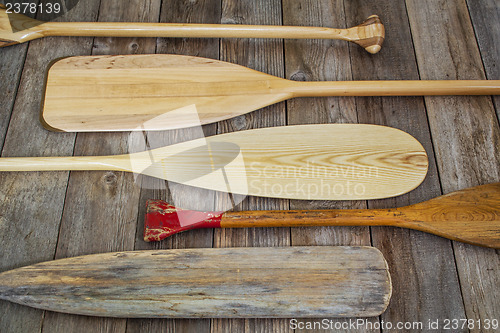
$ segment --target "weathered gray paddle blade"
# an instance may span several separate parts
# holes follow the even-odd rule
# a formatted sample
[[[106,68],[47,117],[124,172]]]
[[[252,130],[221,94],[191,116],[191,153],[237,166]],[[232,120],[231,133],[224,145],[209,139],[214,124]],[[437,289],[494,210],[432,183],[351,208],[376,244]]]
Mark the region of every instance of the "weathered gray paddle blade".
[[[368,247],[323,247],[189,249],[123,252],[91,255],[47,262],[8,271],[0,274],[0,298],[40,309],[83,315],[115,317],[172,317],[191,318],[214,317],[273,317],[290,318],[311,317],[378,316],[386,309],[391,295],[391,285],[387,265],[382,255],[376,248]]]

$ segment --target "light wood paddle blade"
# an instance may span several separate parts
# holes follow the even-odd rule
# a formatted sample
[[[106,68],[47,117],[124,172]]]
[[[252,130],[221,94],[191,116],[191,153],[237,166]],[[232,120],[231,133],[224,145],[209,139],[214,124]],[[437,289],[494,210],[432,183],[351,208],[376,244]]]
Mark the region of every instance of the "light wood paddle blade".
[[[203,125],[238,116],[293,97],[322,96],[398,96],[421,95],[487,95],[500,94],[500,80],[430,81],[355,81],[333,82],[299,82],[282,79],[241,66],[211,59],[174,55],[127,55],[123,56],[95,56],[73,57],[60,60],[53,64],[48,73],[46,92],[41,118],[45,127],[52,130],[69,132],[100,131],[166,130]]]
[[[416,188],[426,176],[428,165],[426,152],[419,142],[408,134],[397,129],[374,125],[345,124],[287,126],[250,130],[219,135],[181,143],[140,153],[112,156],[70,157],[0,158],[0,171],[98,170],[113,170],[134,172],[188,185],[214,190],[246,195],[281,198],[315,200],[359,200],[385,198],[403,194]]]
[[[368,247],[322,247],[195,249],[140,251],[99,254],[52,261],[0,273],[0,299],[46,310],[82,315],[133,318],[256,318],[355,317],[378,316],[386,310],[391,294],[391,283],[386,261],[376,248]]]
[[[7,13],[5,5],[0,4],[0,47],[17,44],[48,36],[79,36],[102,37],[185,37],[208,38],[276,38],[299,39],[335,39],[347,41],[358,44],[368,52],[374,54],[380,51],[385,35],[384,27],[378,15],[372,15],[359,25],[346,29],[338,29],[323,27],[291,26],[220,24],[155,23],[109,22],[46,22],[35,20],[21,14],[15,14],[12,9]]]
[[[260,227],[294,227],[317,226],[391,226],[409,228],[438,235],[447,238],[480,246],[495,248],[500,248],[500,183],[495,183],[475,187],[450,193],[425,202],[400,208],[382,209],[333,210],[242,211],[214,212],[203,212],[181,209],[160,200],[149,200],[147,204],[147,211],[144,226],[144,241],[159,241],[179,232],[201,228],[237,228]]]

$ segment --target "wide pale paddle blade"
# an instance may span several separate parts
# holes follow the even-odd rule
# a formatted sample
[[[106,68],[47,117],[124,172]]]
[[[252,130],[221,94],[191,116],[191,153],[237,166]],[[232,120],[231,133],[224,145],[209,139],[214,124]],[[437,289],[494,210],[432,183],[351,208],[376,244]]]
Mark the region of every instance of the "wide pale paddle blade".
[[[247,318],[349,317],[359,317],[378,316],[386,309],[391,295],[391,284],[387,264],[379,250],[369,247],[324,247],[193,249],[124,252],[100,254],[52,261],[17,269],[0,274],[0,298],[21,304],[42,309],[81,315],[135,318],[177,317],[182,318],[212,318],[216,317]]]
[[[98,56],[75,57],[59,60],[49,69],[45,100],[41,119],[47,129],[62,131],[106,131],[163,130],[197,126],[231,118],[294,97],[329,96],[410,96],[433,95],[487,95],[500,94],[500,80],[495,80],[373,81],[306,82],[298,82],[279,78],[241,66],[216,60],[188,56],[155,55]]]
[[[131,155],[131,171],[188,185],[214,190],[246,195],[281,198],[313,200],[360,200],[386,198],[403,194],[416,188],[426,176],[428,165],[428,160],[424,149],[418,141],[408,134],[397,129],[374,125],[344,124],[327,124],[323,125],[304,125],[276,127],[229,133],[181,143],[166,147]],[[219,148],[210,149],[210,158],[216,166],[217,172],[206,173],[207,159],[195,148],[206,145]],[[229,161],[228,165],[221,165]]]
[[[190,127],[214,122],[238,116],[292,97],[290,92],[270,92],[270,84],[285,80],[230,63],[198,57],[171,55],[134,55],[129,56],[72,57],[60,60],[53,64],[48,73],[46,92],[42,115],[42,120],[47,128],[60,131],[104,131],[163,130]]]

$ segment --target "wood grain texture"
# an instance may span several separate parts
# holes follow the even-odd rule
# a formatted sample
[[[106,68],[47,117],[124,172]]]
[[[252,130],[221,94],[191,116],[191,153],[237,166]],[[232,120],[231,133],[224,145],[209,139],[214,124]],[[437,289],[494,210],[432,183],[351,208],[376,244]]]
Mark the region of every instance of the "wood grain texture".
[[[22,173],[0,175],[0,236],[2,244],[0,248],[0,270],[5,270],[54,258],[68,177],[68,172],[48,174],[35,173],[28,174]],[[30,44],[23,67],[18,68],[21,80],[18,84],[17,93],[7,133],[1,134],[5,139],[2,152],[2,157],[25,155],[37,156],[58,155],[70,155],[73,150],[75,134],[52,135],[39,125],[38,113],[42,99],[46,68],[54,58],[90,54],[91,39],[62,38],[57,40],[47,38]],[[1,302],[0,332],[37,332],[41,330],[43,312]],[[97,1],[92,0],[78,6],[64,18],[71,21],[77,17],[93,21],[97,16]],[[11,54],[11,49],[1,49],[0,59]],[[9,113],[9,110],[1,109],[1,113]],[[13,64],[20,60],[10,58]],[[6,84],[12,79],[7,77]],[[15,87],[9,86],[7,91]],[[2,71],[2,82],[4,77]]]
[[[485,183],[498,181],[500,173],[500,131],[497,118],[490,98],[480,97],[465,97],[461,98],[425,98],[439,168],[442,188],[445,193],[455,190],[459,187],[467,187]],[[466,37],[473,36],[473,29],[465,2],[444,1],[422,4],[407,0],[408,9],[420,74],[423,79],[431,76],[435,78],[451,77],[461,79],[476,79],[485,77],[476,39]],[[500,303],[498,299],[486,296],[495,293],[499,284],[498,263],[498,254],[493,250],[487,250],[456,243],[454,247],[457,269],[460,280],[466,315],[475,320],[491,317],[500,312]],[[437,56],[441,57],[438,63],[428,60]],[[433,36],[439,36],[441,42],[437,43]],[[438,9],[442,11],[442,15],[434,15]]]
[[[46,128],[59,131],[120,131],[163,130],[197,126],[235,117],[278,102],[295,97],[328,96],[388,96],[411,95],[486,95],[500,94],[500,80],[492,80],[380,81],[297,82],[280,78],[231,63],[197,57],[173,55],[129,55],[125,56],[76,57],[59,60],[54,63],[49,70],[43,109],[41,118]]]
[[[3,147],[5,137],[14,105],[14,102],[18,92],[18,88],[22,73],[18,68],[23,68],[28,48],[27,45],[23,45],[6,49],[5,51],[2,51],[0,59],[0,73],[2,73],[2,80],[0,80],[0,91],[2,91],[3,96],[0,100],[0,148]]]
[[[315,200],[337,199],[342,200],[385,198],[402,194],[414,189],[424,180],[428,165],[426,152],[414,138],[399,130],[381,126],[346,124],[287,126],[254,130],[214,136],[138,153],[112,156],[81,157],[23,158],[0,159],[0,171],[95,170],[111,170],[135,172],[187,185],[231,193],[267,197]],[[302,137],[311,137],[306,143]]]
[[[256,211],[206,212],[181,209],[161,200],[149,200],[147,204],[147,210],[144,233],[144,241],[158,241],[182,231],[204,228],[284,227],[325,226],[391,226],[414,229],[438,235],[447,238],[480,246],[500,249],[500,183],[494,183],[454,192],[422,203],[398,208],[349,210],[345,209],[331,210],[290,210],[278,211],[274,210]]]
[[[326,314],[337,317],[377,316],[385,310],[391,295],[391,285],[386,262],[378,250],[370,247],[274,247],[268,248],[190,249],[121,252],[91,255],[48,262],[2,273],[0,277],[0,297],[18,303],[54,311],[96,316],[118,317],[243,318],[261,317],[266,318],[312,317]]]
[[[352,76],[349,55],[349,47],[335,41],[315,41],[311,40],[297,41],[285,41],[286,69],[286,78],[295,81],[343,81],[352,80]],[[357,123],[358,117],[353,97],[340,97],[314,98],[298,98],[287,101],[287,116],[288,124],[341,123]],[[285,24],[292,24],[303,25],[309,22],[320,22],[326,26],[346,26],[344,11],[344,1],[283,1],[283,18]],[[291,228],[292,245],[370,245],[370,233],[368,227],[309,227],[307,228]],[[360,201],[290,201],[291,209],[321,209],[366,208],[366,202]],[[380,332],[376,329],[363,328],[359,329],[343,329],[342,332]],[[377,323],[377,318],[367,320],[371,323]],[[332,329],[326,332],[338,332],[338,330]],[[311,330],[296,330],[300,332],[308,332]]]
[[[467,1],[468,8],[481,55],[485,71],[486,77],[489,79],[496,79],[500,78],[500,61],[497,56],[500,52],[500,44],[496,41],[500,40],[500,28],[492,22],[500,22],[500,4],[494,0],[484,0],[482,1]],[[494,96],[494,100],[497,116],[500,120],[500,97]]]
[[[349,29],[338,29],[319,27],[303,27],[260,25],[222,24],[166,23],[120,22],[45,22],[32,19],[21,14],[7,14],[4,7],[0,7],[0,47],[21,43],[47,36],[78,36],[101,37],[185,37],[208,38],[281,38],[304,39],[338,39],[353,42],[361,46],[368,52],[374,54],[380,51],[384,38],[384,27],[378,16],[372,15],[361,23]]]
[[[274,75],[282,78],[284,74],[283,41],[274,39],[268,40],[230,40],[221,40],[220,49],[220,59]],[[260,0],[256,1],[244,0],[223,0],[221,22],[227,24],[268,24],[279,25],[283,24],[281,17],[281,0]],[[251,229],[227,230],[216,230],[214,236],[214,247],[255,246],[290,246],[289,228],[266,228],[261,230]],[[218,133],[224,133],[253,128],[280,126],[286,125],[286,111],[284,103],[279,103],[265,108],[253,113],[240,116],[218,124]],[[288,332],[287,320],[279,319],[247,319],[243,320],[233,319],[217,319],[211,321],[211,330],[215,332],[234,332],[269,331]],[[288,200],[255,197],[233,196],[218,193],[216,199],[219,210],[236,203],[236,209],[288,209]]]
[[[141,186],[135,182],[132,174],[120,172],[101,171],[103,172],[87,172],[71,173],[68,182],[55,259],[102,252],[134,250],[135,234],[138,206],[123,204],[138,201]],[[126,320],[99,319],[50,312],[45,314],[43,332],[66,332],[77,331],[84,328],[88,331],[99,332],[125,332]],[[127,20],[147,21],[159,16],[160,1],[122,1],[102,1],[99,8],[99,20]],[[127,133],[87,133],[77,135],[74,152],[75,155],[98,155],[118,153],[128,153],[129,142]],[[155,39],[124,39],[95,39],[92,50],[93,54],[111,53],[118,54],[136,52],[154,52],[156,44]]]
[[[141,182],[141,195],[139,201],[139,214],[136,235],[135,249],[201,248],[213,247],[213,230],[200,230],[192,234],[179,235],[165,242],[153,244],[142,242],[143,219],[146,200],[151,197],[161,198],[197,209],[215,209],[215,192],[148,177],[144,177]],[[164,0],[161,7],[160,22],[213,23],[220,23],[221,11],[221,0],[202,0],[194,2],[189,0],[177,1]],[[210,319],[128,319],[127,324],[127,332],[156,332],[160,331],[175,332],[189,332],[210,333]],[[162,38],[157,41],[157,53],[195,55],[216,59],[219,59],[219,39],[178,39]],[[167,145],[216,134],[216,123],[202,127],[198,126],[193,128],[178,130],[147,132],[145,136],[147,143],[147,148],[157,148]]]
[[[421,203],[399,208],[358,210],[347,210],[273,211],[225,212],[220,223],[221,228],[273,226],[295,226],[335,225],[342,226],[393,226],[414,229],[434,234],[451,239],[481,246],[500,248],[500,182],[476,187],[455,192]]]
[[[432,318],[442,320],[448,318],[463,318],[465,314],[450,241],[410,230],[395,228],[383,228],[371,227],[372,243],[382,250],[389,261],[394,287],[398,291],[391,300],[388,310],[381,316],[381,320],[388,322],[409,321],[424,322]],[[372,10],[383,14],[383,18],[388,23],[386,44],[390,47],[376,57],[366,57],[354,48],[350,48],[354,80],[415,80],[420,78],[414,50],[405,2],[383,1],[374,2],[361,0],[346,2],[346,15],[349,19],[348,24]],[[368,207],[372,209],[388,208],[409,205],[428,200],[441,194],[438,171],[434,157],[434,151],[423,98],[373,98],[356,98],[359,120],[363,123],[371,123],[399,128],[412,134],[424,145],[429,157],[429,171],[423,184],[412,192],[395,198],[368,202]],[[420,19],[417,14],[414,19]]]
[[[287,40],[285,45],[279,40],[158,39],[157,52],[219,58],[219,41],[222,59],[278,76],[299,80],[414,80],[420,78],[412,41],[414,37],[425,38],[425,34],[410,33],[408,20],[420,20],[421,13],[407,12],[404,2],[384,1],[268,1],[257,2],[243,1],[177,1],[164,0],[162,6],[162,22],[221,23],[220,10],[224,10],[223,23],[288,25],[286,8],[296,4],[298,25],[344,27],[355,25],[373,13],[379,14],[388,28],[387,39],[381,52],[373,57],[357,46],[340,41],[314,40]],[[494,256],[484,256],[482,248],[469,247],[466,254],[456,249],[459,244],[434,236],[399,228],[381,227],[317,227],[292,229],[294,244],[372,244],[380,248],[388,259],[395,291],[387,311],[373,322],[423,321],[439,318],[467,318],[464,307],[484,318],[498,314],[494,304],[498,282],[490,274],[497,275],[498,261]],[[444,145],[434,129],[430,136],[424,98],[297,98],[274,106],[203,129],[207,135],[213,135],[217,126],[221,132],[286,124],[286,118],[295,120],[294,124],[324,122],[351,122],[372,123],[393,126],[411,134],[423,144],[429,156],[429,173],[424,183],[406,195],[395,198],[368,202],[371,209],[409,205],[459,189],[495,181],[496,170],[475,155],[474,149],[490,151],[495,156],[495,141],[473,141],[482,130],[482,114],[475,109],[477,125],[463,126],[461,119],[469,116],[455,98],[445,101],[441,112],[459,120],[440,119],[443,134],[454,128],[465,133],[459,140]],[[52,196],[54,183],[39,181],[45,173],[8,175],[9,182],[0,181],[0,193],[8,195],[1,198],[0,231],[3,243],[0,258],[11,268],[33,263],[31,248],[40,257],[36,262],[51,259],[52,255],[45,256],[57,233],[36,232],[47,227],[47,216],[42,211],[62,210],[62,201]],[[10,147],[5,156],[43,156],[70,155],[74,147],[64,139],[36,131],[38,103],[26,103],[31,93],[43,84],[43,76],[32,75],[44,71],[51,57],[88,54],[86,38],[47,38],[32,42],[24,69],[19,67],[17,77],[22,79],[8,133],[1,133]],[[201,247],[238,245],[261,246],[289,245],[291,232],[289,228],[270,228],[217,231],[213,240],[211,229],[179,234],[163,242],[143,243],[140,239],[146,198],[171,199],[164,181],[145,177],[147,189],[143,187],[140,202],[127,202],[127,206],[139,206],[136,248]],[[447,15],[457,8],[460,12],[465,8],[459,0],[450,5],[436,0],[429,16],[444,20],[451,27],[448,34],[430,32],[437,44],[444,43],[446,51],[436,50],[434,64],[439,67],[448,50],[464,52],[463,45],[458,45],[454,39],[477,39],[487,79],[499,79],[493,75],[495,68],[488,60],[496,61],[497,52],[486,50],[481,33],[498,34],[498,20],[487,18],[495,14],[494,8],[482,9],[492,1],[468,1],[469,12],[457,17],[472,20],[474,30],[455,30],[457,15]],[[165,319],[161,320],[131,319],[127,321],[126,332],[291,332],[289,320],[271,319]],[[0,332],[39,331],[42,316],[40,311],[1,301]],[[206,209],[212,206],[213,191],[192,192],[192,188],[178,185],[174,196],[189,209]],[[200,137],[199,127],[193,131],[148,132],[149,147],[154,148]],[[251,197],[242,202],[238,208],[247,210],[288,209],[289,201]],[[366,208],[366,202],[292,201],[293,208]],[[66,315],[59,315],[45,331],[89,332],[84,321],[71,320],[70,326]],[[122,321],[103,319],[92,325],[89,330],[123,333]],[[75,12],[61,20],[94,20],[98,8],[88,5],[83,11]],[[460,149],[456,159],[444,160],[433,151],[454,149],[453,145],[466,146],[472,149]],[[0,49],[0,58],[13,64],[22,60],[11,53],[12,48],[29,46],[25,45]],[[96,54],[115,53],[105,39],[95,39]],[[443,173],[441,165],[462,166],[463,160],[472,162],[465,168],[457,168],[457,178],[450,172]],[[467,59],[453,57],[462,74],[472,68]],[[231,207],[231,201],[225,194],[217,194],[220,207]],[[456,260],[462,268],[464,260],[474,262],[459,274],[464,282],[459,284]],[[144,44],[129,43],[129,53]],[[53,147],[54,137],[63,142],[63,147]],[[304,55],[296,57],[302,67],[295,67],[294,53]],[[485,18],[485,24],[477,22],[477,12]],[[41,198],[45,201],[36,207],[31,202]],[[456,183],[465,176],[473,181]],[[491,172],[492,178],[484,179],[485,172]],[[436,47],[426,43],[427,52]],[[492,98],[498,111],[498,97]],[[448,68],[450,62],[446,59],[442,66]],[[2,108],[1,116],[11,112]],[[441,188],[440,176],[447,185]],[[440,26],[431,21],[427,27]],[[297,332],[313,332],[317,330],[297,330]],[[16,225],[2,222],[16,220]],[[475,76],[460,76],[466,80]],[[96,220],[92,225],[104,222]]]

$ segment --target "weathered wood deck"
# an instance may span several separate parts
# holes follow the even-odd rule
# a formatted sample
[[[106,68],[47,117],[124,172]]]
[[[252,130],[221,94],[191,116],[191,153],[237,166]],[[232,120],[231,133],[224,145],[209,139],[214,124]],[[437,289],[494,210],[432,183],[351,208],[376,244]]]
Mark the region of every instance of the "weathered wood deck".
[[[49,156],[119,154],[127,152],[129,133],[102,133],[66,134],[49,132],[42,128],[38,120],[46,68],[54,58],[76,55],[148,53],[170,53],[202,56],[236,63],[278,76],[299,80],[436,79],[500,79],[500,3],[496,0],[377,0],[198,0],[192,1],[132,0],[82,0],[62,21],[125,21],[304,25],[338,27],[353,27],[371,14],[379,14],[386,27],[386,40],[379,55],[370,55],[356,45],[340,41],[303,40],[104,38],[46,38],[0,50],[0,156]],[[322,245],[374,245],[383,252],[390,266],[394,291],[388,310],[379,318],[371,318],[368,322],[422,322],[425,330],[429,321],[440,320],[441,332],[444,319],[475,319],[475,328],[459,328],[452,332],[494,332],[478,328],[477,320],[500,319],[500,263],[498,251],[466,245],[416,231],[382,227],[271,228],[227,230],[198,230],[179,234],[159,243],[146,243],[141,240],[145,201],[150,198],[170,200],[175,192],[175,204],[194,209],[210,208],[228,201],[228,195],[171,184],[152,179],[119,172],[0,173],[0,271],[48,260],[92,253],[140,249],[200,247]],[[236,209],[380,208],[406,205],[422,201],[456,190],[500,180],[500,97],[476,97],[307,98],[291,100],[230,120],[196,129],[150,133],[148,142],[157,147],[205,135],[278,125],[316,123],[368,123],[392,126],[412,134],[423,144],[430,158],[430,170],[424,183],[409,194],[392,199],[364,202],[315,202],[282,200],[248,197]],[[40,311],[6,302],[0,302],[0,332],[288,332],[292,330],[287,319],[213,320],[146,320],[95,318]],[[346,330],[377,332],[381,329]]]

